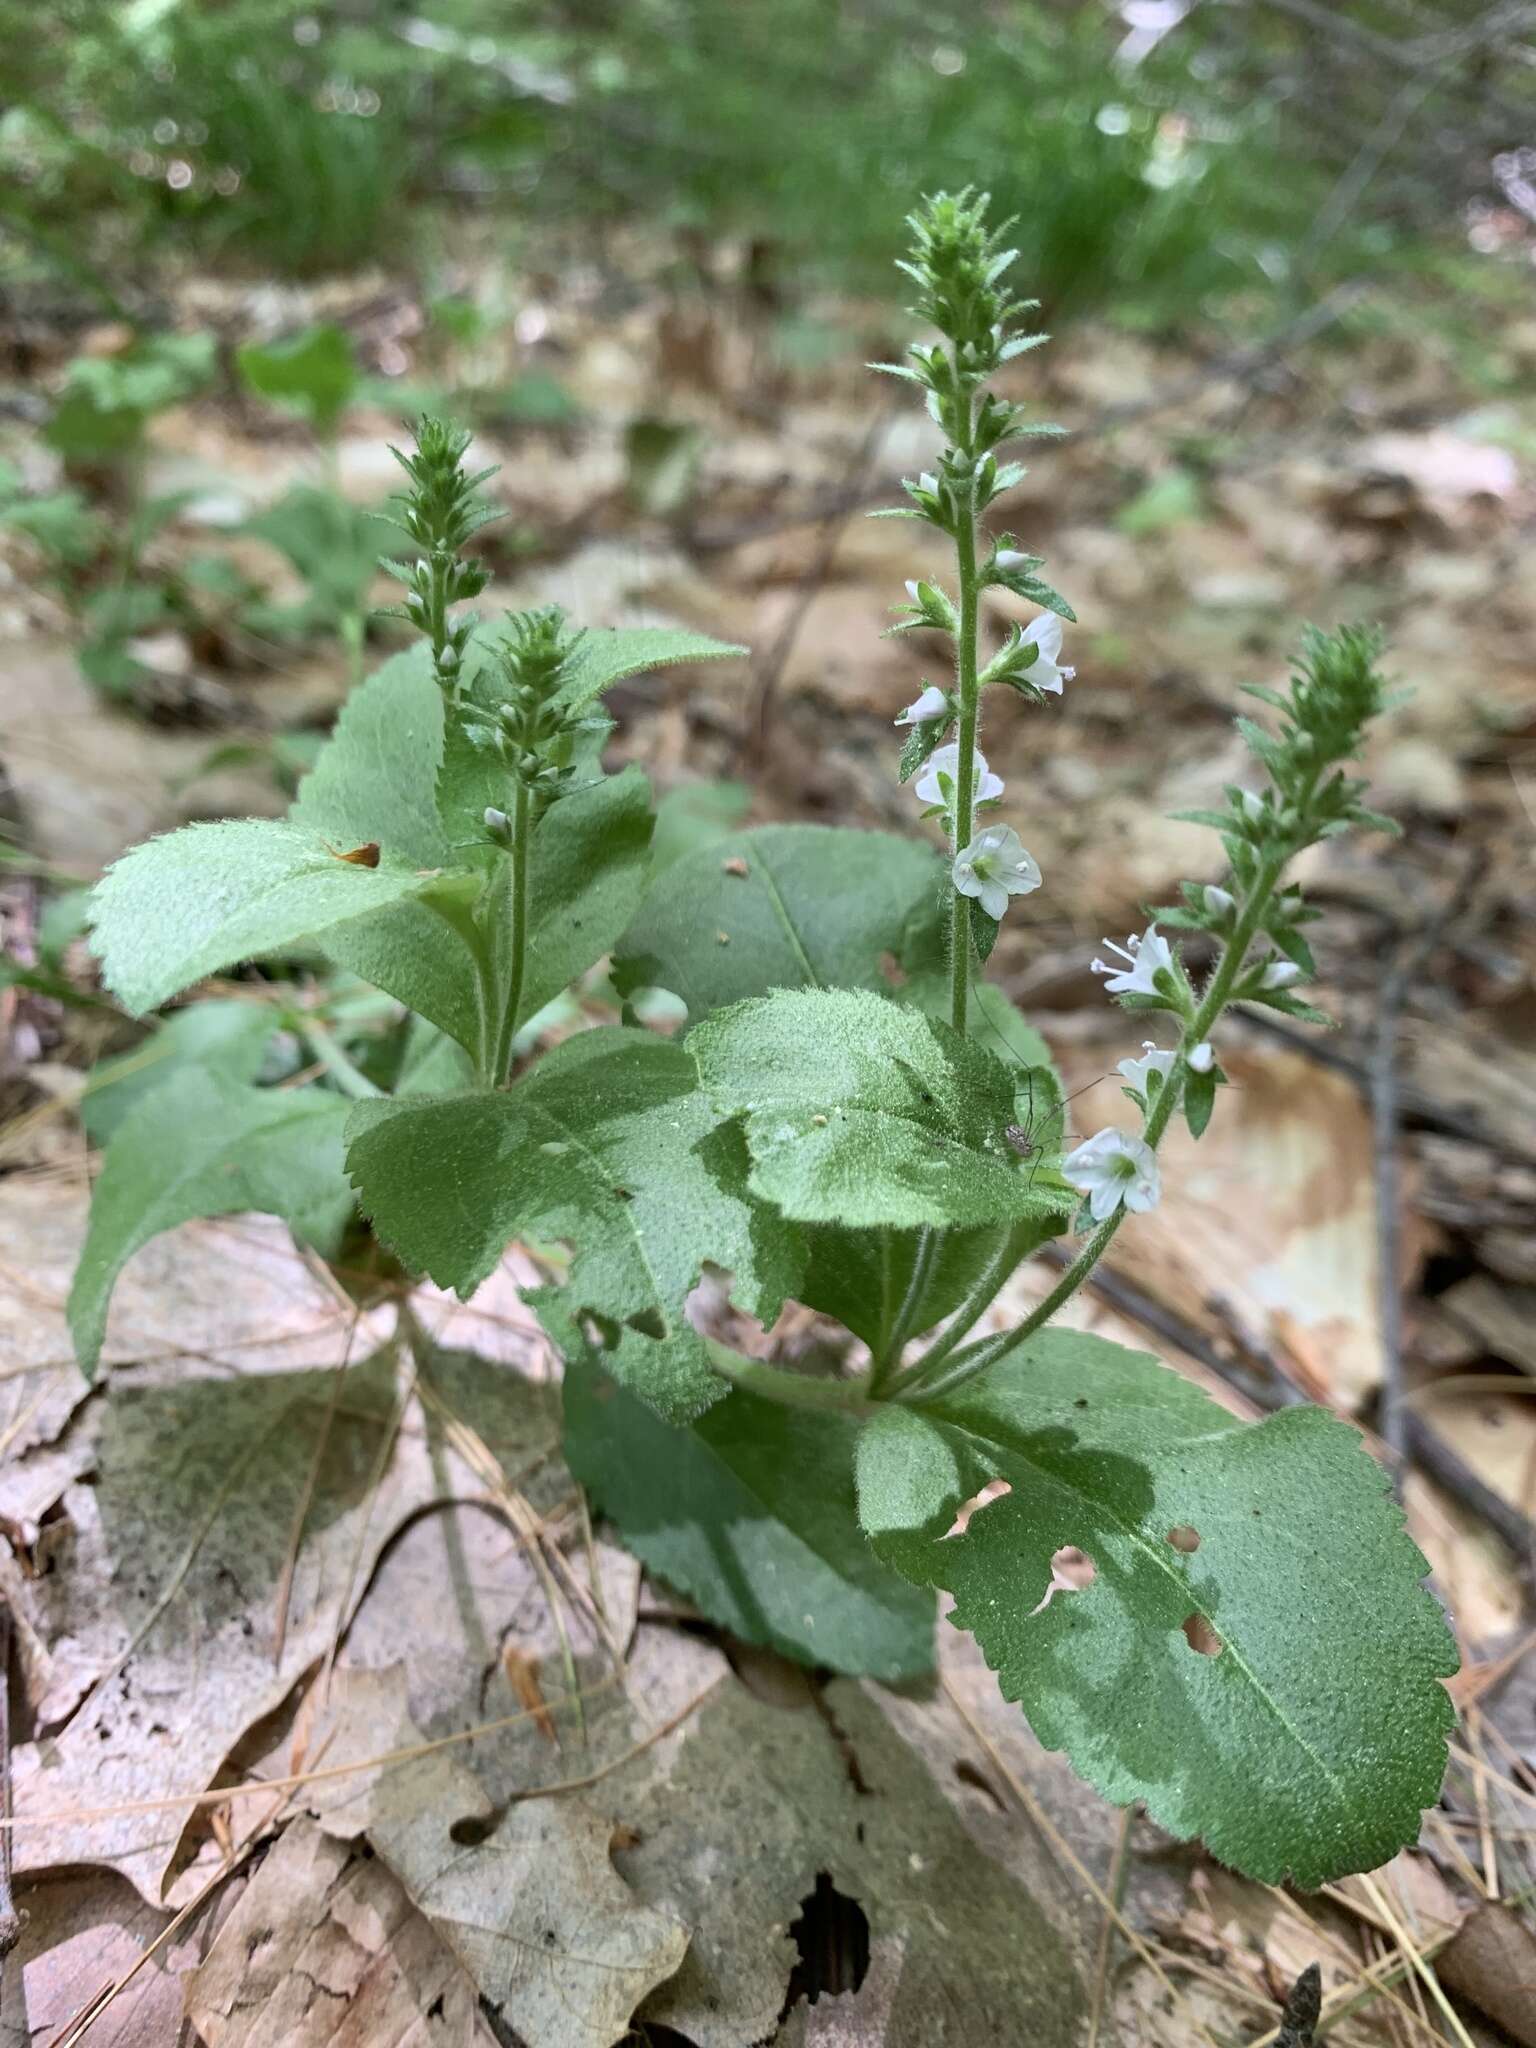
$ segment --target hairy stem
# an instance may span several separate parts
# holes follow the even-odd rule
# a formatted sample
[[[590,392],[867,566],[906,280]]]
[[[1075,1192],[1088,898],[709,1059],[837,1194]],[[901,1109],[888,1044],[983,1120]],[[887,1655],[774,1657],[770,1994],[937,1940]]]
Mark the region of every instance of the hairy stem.
[[[918,1233],[906,1287],[882,1349],[872,1364],[869,1382],[870,1394],[878,1394],[899,1369],[902,1350],[913,1332],[914,1321],[946,1233],[938,1226],[922,1226]]]
[[[903,1374],[885,1383],[883,1391],[890,1398],[908,1398],[929,1380],[940,1365],[954,1353],[998,1295],[1028,1250],[1039,1246],[1039,1226],[1031,1220],[1011,1227],[972,1285],[942,1336]]]
[[[1207,1038],[1228,999],[1289,857],[1288,853],[1273,855],[1260,871],[1221,958],[1192,1019],[1188,1021],[1180,1041],[1178,1059],[1156,1097],[1141,1136],[1155,1152],[1182,1099],[1188,1051]],[[956,1354],[946,1374],[895,1390],[892,1397],[921,1404],[948,1394],[1013,1353],[1053,1317],[1087,1281],[1127,1214],[1121,1206],[1092,1233],[1085,1245],[1049,1293],[1018,1326]]]
[[[748,1359],[706,1338],[706,1349],[711,1369],[739,1389],[782,1405],[826,1411],[831,1410],[864,1414],[872,1412],[868,1382],[815,1378],[774,1368],[759,1361]]]
[[[520,780],[515,793],[508,858],[512,862],[510,956],[493,1071],[497,1086],[509,1083],[526,970],[529,900],[529,845],[531,830],[531,798]]]
[[[975,783],[975,760],[979,723],[978,663],[977,659],[978,581],[976,558],[975,477],[969,478],[955,533],[960,603],[956,649],[956,680],[960,707],[952,851],[957,857],[972,839]],[[951,884],[952,1024],[959,1033],[966,1030],[972,954],[970,900]],[[966,447],[973,432],[968,399],[965,408]]]

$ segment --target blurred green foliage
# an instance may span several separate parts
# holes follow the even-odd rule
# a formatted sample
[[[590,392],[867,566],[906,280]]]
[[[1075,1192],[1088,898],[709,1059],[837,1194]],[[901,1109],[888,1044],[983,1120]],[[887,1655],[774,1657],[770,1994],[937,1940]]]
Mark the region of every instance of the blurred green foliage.
[[[1370,48],[1403,11],[1373,0],[1351,7],[1339,63],[1293,10],[1261,3],[1166,10],[1171,27],[1136,43],[1135,11],[1088,0],[740,0],[376,0],[365,9],[341,0],[0,0],[11,80],[0,128],[0,227],[9,227],[7,266],[90,274],[105,299],[144,252],[294,276],[413,261],[430,273],[443,211],[486,210],[516,236],[577,223],[586,238],[631,218],[665,229],[684,263],[726,232],[744,239],[749,286],[790,302],[827,277],[884,290],[902,209],[920,191],[977,182],[1019,219],[1013,238],[1050,319],[1105,305],[1141,324],[1170,325],[1234,300],[1271,301],[1304,274],[1308,290],[1415,243],[1421,229],[1392,152],[1417,154],[1449,227],[1459,200],[1403,113],[1349,206],[1339,203],[1403,82]],[[1454,51],[1423,100],[1458,119]],[[1310,80],[1329,82],[1326,110]]]

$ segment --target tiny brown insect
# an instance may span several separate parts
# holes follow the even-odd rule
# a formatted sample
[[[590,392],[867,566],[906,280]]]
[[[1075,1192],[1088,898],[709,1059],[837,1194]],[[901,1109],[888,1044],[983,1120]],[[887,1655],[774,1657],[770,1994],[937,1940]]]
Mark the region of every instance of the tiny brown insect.
[[[343,862],[372,869],[378,867],[381,849],[379,842],[367,842],[349,851],[342,851],[325,842],[328,851],[335,858]]]
[[[722,861],[722,868],[725,873],[736,877],[743,878],[748,877],[750,870],[747,862],[742,856],[733,856]]]

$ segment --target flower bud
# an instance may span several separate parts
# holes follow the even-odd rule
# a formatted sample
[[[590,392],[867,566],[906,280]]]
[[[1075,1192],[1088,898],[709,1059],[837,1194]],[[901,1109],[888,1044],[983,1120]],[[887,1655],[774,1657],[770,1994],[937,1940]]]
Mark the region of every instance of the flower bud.
[[[1203,1075],[1211,1071],[1215,1059],[1213,1044],[1207,1040],[1201,1042],[1189,1050],[1186,1056],[1186,1062],[1191,1071]]]
[[[1295,962],[1287,960],[1273,960],[1264,967],[1259,986],[1263,990],[1272,992],[1287,989],[1303,979],[1303,970]]]
[[[1203,903],[1206,913],[1214,918],[1224,919],[1230,916],[1235,909],[1235,899],[1227,890],[1215,885],[1206,885],[1203,890]]]

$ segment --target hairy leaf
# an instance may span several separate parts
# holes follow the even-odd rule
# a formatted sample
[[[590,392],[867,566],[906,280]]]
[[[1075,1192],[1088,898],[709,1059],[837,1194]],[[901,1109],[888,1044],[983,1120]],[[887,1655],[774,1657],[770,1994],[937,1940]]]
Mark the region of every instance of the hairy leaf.
[[[479,886],[474,877],[422,871],[396,857],[380,857],[376,868],[349,861],[317,832],[286,822],[249,819],[194,824],[136,846],[108,870],[92,899],[93,940],[108,984],[130,1010],[141,1014],[216,970],[312,940],[325,947],[327,935],[409,898],[461,898]]]
[[[1438,1796],[1453,1709],[1440,1681],[1457,1669],[1454,1641],[1422,1580],[1427,1567],[1356,1432],[1317,1409],[1297,1407],[1245,1426],[1154,1359],[1080,1332],[1046,1331],[1005,1364],[923,1410],[888,1408],[864,1432],[857,1457],[861,1518],[882,1556],[916,1582],[953,1592],[955,1624],[975,1634],[1008,1699],[1021,1703],[1037,1735],[1113,1801],[1142,1800],[1158,1823],[1179,1836],[1201,1835],[1217,1855],[1255,1878],[1311,1885],[1384,1862],[1417,1834],[1421,1810]],[[1054,1556],[1067,1546],[1086,1554],[1096,1573],[1089,1585],[1051,1592]],[[1012,1490],[973,1513],[963,1534],[949,1535],[958,1506],[997,1478]]]
[[[568,708],[578,708],[593,701],[615,683],[630,676],[669,666],[742,657],[749,652],[744,646],[721,642],[694,631],[667,627],[632,627],[586,631],[572,659],[559,699]]]
[[[567,1462],[641,1562],[689,1597],[715,1623],[802,1661],[893,1681],[920,1675],[932,1665],[934,1604],[876,1557],[857,1521],[853,1460],[857,1426],[845,1417],[788,1408],[736,1390],[685,1427],[669,1426],[584,1358],[568,1351],[564,1390]]]
[[[71,1290],[67,1312],[80,1366],[89,1376],[98,1363],[111,1291],[122,1268],[137,1250],[160,1233],[192,1219],[258,1209],[282,1217],[300,1237],[324,1253],[333,1252],[355,1204],[344,1173],[342,1137],[349,1105],[340,1096],[317,1089],[289,1091],[248,1087],[213,1070],[178,1074],[169,1089],[152,1091],[132,1107],[115,1130],[93,1193],[88,1233]]]
[[[436,784],[443,748],[443,705],[424,645],[389,660],[348,697],[331,737],[300,786],[289,817],[343,847],[376,841],[384,851],[421,868],[447,867],[453,860],[438,819]]]
[[[632,767],[559,801],[535,829],[531,841],[530,880],[531,919],[520,1022],[535,1013],[612,948],[634,912],[646,882],[653,820],[648,782],[639,768]]]
[[[688,1039],[706,1089],[721,1116],[743,1118],[753,1162],[751,1187],[794,1219],[852,1225],[976,1224],[1054,1213],[1063,1205],[1061,1189],[1022,1161],[1005,1136],[1016,1115],[1015,1074],[976,1043],[918,1011],[863,991],[786,991],[734,1005],[697,1025]]]
[[[515,1088],[445,1097],[359,1103],[348,1129],[348,1166],[378,1233],[405,1262],[465,1296],[490,1272],[514,1235],[574,1245],[569,1287],[574,1308],[611,1325],[613,1348],[604,1361],[665,1413],[697,1413],[721,1392],[683,1307],[706,1259],[735,1274],[736,1296],[750,1312],[771,1321],[798,1278],[800,1241],[771,1210],[746,1194],[748,1162],[738,1133],[720,1128],[697,1089],[693,1060],[683,1048],[645,1032],[611,1028],[579,1034],[558,1046]]]
[[[642,986],[662,986],[682,998],[695,1020],[723,1005],[779,988],[888,988],[887,964],[914,974],[941,959],[941,865],[928,847],[891,835],[808,825],[788,825],[737,833],[682,857],[652,888],[615,954],[615,982],[623,994]]]

